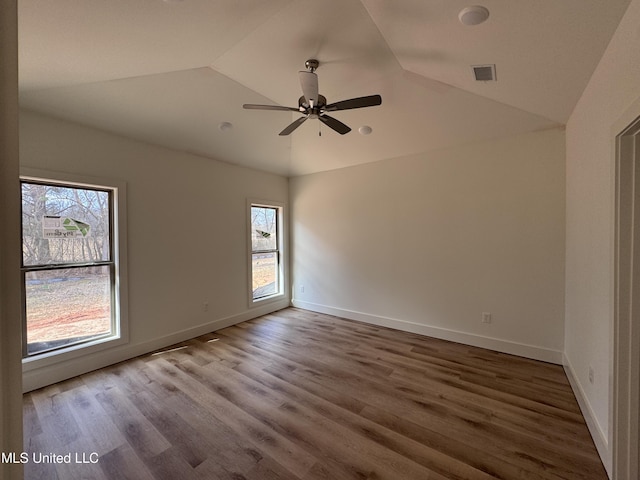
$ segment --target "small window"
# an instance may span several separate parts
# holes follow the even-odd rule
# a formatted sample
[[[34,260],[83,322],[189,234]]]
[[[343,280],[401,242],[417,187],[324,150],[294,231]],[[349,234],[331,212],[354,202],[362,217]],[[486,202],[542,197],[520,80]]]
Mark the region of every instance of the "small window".
[[[21,183],[22,203],[22,270],[23,292],[23,357],[30,357],[104,339],[118,338],[120,333],[118,305],[118,266],[115,253],[117,246],[114,223],[117,219],[115,207],[117,188],[62,183],[39,179],[23,179]]]
[[[251,278],[251,301],[257,301],[283,294],[282,243],[281,235],[282,207],[273,205],[261,205],[251,203],[250,208]]]

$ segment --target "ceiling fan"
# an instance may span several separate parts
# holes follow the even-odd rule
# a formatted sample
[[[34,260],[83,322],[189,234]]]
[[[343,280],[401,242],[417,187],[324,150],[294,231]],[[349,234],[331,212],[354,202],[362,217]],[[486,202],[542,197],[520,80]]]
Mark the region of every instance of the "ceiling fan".
[[[287,111],[300,112],[303,116],[294,121],[278,134],[282,137],[290,134],[309,118],[317,119],[343,136],[352,129],[338,120],[325,113],[329,112],[381,105],[382,101],[380,94],[354,98],[333,103],[327,105],[326,98],[318,93],[318,78],[315,72],[319,65],[319,61],[315,59],[310,59],[305,62],[307,71],[299,71],[299,78],[303,94],[298,101],[298,108],[273,105],[244,104],[243,109]]]

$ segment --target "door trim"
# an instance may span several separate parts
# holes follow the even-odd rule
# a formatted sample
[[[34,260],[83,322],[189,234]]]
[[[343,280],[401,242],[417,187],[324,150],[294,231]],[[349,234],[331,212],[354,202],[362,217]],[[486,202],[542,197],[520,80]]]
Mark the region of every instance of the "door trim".
[[[640,355],[640,323],[638,319],[640,312],[640,116],[630,124],[616,136],[615,176],[614,302],[613,350],[612,427],[611,437],[613,450],[613,479],[639,478],[640,470],[638,457],[640,445],[639,437]]]

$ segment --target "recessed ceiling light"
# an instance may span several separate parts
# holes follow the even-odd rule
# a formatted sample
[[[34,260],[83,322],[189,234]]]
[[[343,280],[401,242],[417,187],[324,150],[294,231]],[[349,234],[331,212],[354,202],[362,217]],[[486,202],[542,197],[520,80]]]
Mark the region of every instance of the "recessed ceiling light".
[[[372,128],[369,126],[367,125],[363,125],[365,126],[361,126],[358,130],[361,135],[369,135],[371,132],[372,134]]]
[[[460,22],[465,25],[470,26],[481,24],[489,18],[489,10],[485,7],[477,5],[467,7],[460,11],[458,17]]]
[[[226,122],[221,122],[218,127],[220,131],[225,132],[231,131],[233,128],[233,124],[225,121]]]

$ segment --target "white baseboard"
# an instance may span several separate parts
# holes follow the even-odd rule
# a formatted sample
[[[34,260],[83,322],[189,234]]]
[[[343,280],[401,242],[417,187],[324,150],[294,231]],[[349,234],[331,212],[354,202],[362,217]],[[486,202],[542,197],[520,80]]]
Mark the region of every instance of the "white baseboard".
[[[69,360],[57,361],[54,356],[43,366],[34,367],[26,363],[23,364],[23,392],[30,391],[126,360],[181,342],[255,318],[291,306],[288,300],[270,303],[235,315],[222,318],[137,344],[128,344],[106,349]]]
[[[609,446],[609,442],[607,437],[602,430],[593,410],[569,360],[564,354],[563,357],[563,366],[566,374],[582,413],[599,455],[609,477],[612,478],[612,452]]]
[[[408,321],[385,317],[307,302],[295,299],[291,302],[295,307],[320,313],[324,313],[362,322],[441,339],[515,355],[560,365],[562,364],[562,352],[545,348],[457,331]]]

